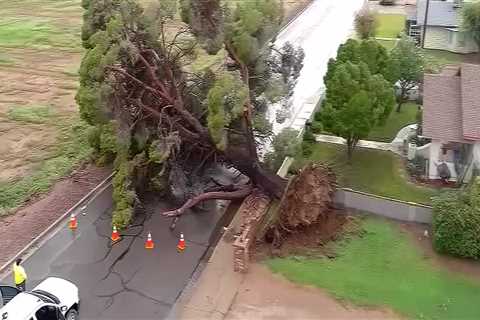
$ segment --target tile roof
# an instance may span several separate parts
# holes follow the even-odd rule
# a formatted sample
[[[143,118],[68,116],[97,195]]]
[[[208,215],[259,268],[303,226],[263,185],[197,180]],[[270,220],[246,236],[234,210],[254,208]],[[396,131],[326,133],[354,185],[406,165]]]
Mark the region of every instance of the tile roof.
[[[434,26],[455,27],[459,26],[458,17],[457,17],[460,12],[461,8],[455,8],[454,2],[441,1],[435,0],[431,0],[429,4],[428,17],[427,26]],[[419,0],[417,3],[417,25],[424,25],[427,0]]]
[[[480,65],[462,64],[461,68],[455,67],[447,67],[441,74],[425,74],[424,79],[423,118],[423,135],[432,139],[437,139],[445,141],[468,143],[475,141],[480,141]]]
[[[463,64],[461,70],[462,104],[463,134],[464,138],[469,139],[480,140],[480,65],[467,64]]]

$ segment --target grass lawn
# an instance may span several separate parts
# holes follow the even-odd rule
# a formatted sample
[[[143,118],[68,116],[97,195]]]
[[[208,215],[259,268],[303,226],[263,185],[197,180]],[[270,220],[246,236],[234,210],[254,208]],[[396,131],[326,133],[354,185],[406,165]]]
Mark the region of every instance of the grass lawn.
[[[405,15],[399,14],[380,14],[377,16],[378,22],[378,28],[376,34],[377,37],[392,38],[396,38],[404,30],[405,26],[405,22],[406,18]]]
[[[390,152],[359,148],[355,150],[351,164],[348,165],[345,147],[340,145],[325,143],[316,143],[313,148],[313,153],[307,160],[300,155],[296,160],[295,166],[300,166],[307,161],[324,162],[328,164],[336,173],[338,182],[341,186],[351,188],[356,190],[401,200],[426,204],[430,204],[430,198],[437,193],[434,189],[414,185],[406,180],[406,173],[401,158]]]
[[[374,128],[369,135],[367,139],[368,140],[387,142],[391,142],[395,137],[399,130],[406,126],[410,124],[416,123],[416,118],[418,107],[418,105],[411,103],[407,103],[402,106],[401,112],[396,112],[395,110],[396,106],[383,126],[379,126]]]
[[[58,140],[57,150],[35,170],[32,174],[12,182],[0,182],[0,216],[9,213],[33,195],[48,191],[51,185],[60,178],[71,172],[74,167],[88,158],[92,151],[89,145],[87,137],[87,131],[89,126],[78,120],[68,124],[63,123],[59,125],[60,136]],[[29,116],[22,118],[22,121],[31,120]],[[36,113],[34,119],[35,121],[39,119]],[[23,112],[22,116],[26,115]]]
[[[480,289],[480,282],[465,279],[460,275],[441,270],[429,263],[408,237],[389,222],[368,217],[362,224],[366,233],[361,237],[344,240],[334,246],[338,257],[334,259],[321,258],[311,259],[300,257],[278,258],[266,262],[272,271],[283,275],[290,280],[299,283],[324,288],[338,299],[346,300],[355,304],[365,306],[387,307],[408,318],[417,319],[480,319],[480,306],[477,302]]]
[[[450,52],[441,50],[422,49],[423,52],[428,65],[430,65],[434,68],[442,67],[442,66],[450,64],[459,64],[464,61],[465,55]]]

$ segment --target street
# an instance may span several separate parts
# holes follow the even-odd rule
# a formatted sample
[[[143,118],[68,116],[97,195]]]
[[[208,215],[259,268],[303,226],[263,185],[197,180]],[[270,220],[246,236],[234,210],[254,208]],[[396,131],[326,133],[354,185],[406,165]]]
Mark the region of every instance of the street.
[[[353,33],[353,20],[355,12],[361,7],[365,0],[316,0],[302,14],[282,31],[276,39],[275,46],[279,49],[284,43],[289,42],[304,49],[305,54],[304,65],[296,84],[291,102],[290,117],[280,124],[275,121],[276,112],[280,106],[276,105],[269,107],[268,116],[273,125],[273,130],[275,134],[279,133],[283,128],[290,127],[300,131],[313,112],[316,105],[324,91],[323,78],[327,70],[328,59],[335,57],[339,45],[345,41]]]
[[[81,319],[161,319],[167,317],[173,304],[191,277],[200,260],[207,250],[215,226],[224,212],[211,207],[209,211],[201,211],[186,215],[180,219],[175,230],[171,233],[169,226],[171,220],[161,216],[158,212],[166,208],[164,203],[152,203],[146,207],[145,214],[138,214],[131,226],[122,237],[121,241],[112,246],[110,241],[111,225],[112,190],[110,186],[93,201],[86,209],[86,215],[78,214],[78,229],[74,232],[68,229],[65,222],[62,229],[46,242],[31,256],[25,261],[24,266],[28,274],[27,289],[31,289],[48,276],[56,276],[70,280],[79,287],[81,303],[80,312]],[[180,232],[185,234],[187,249],[179,254],[176,248]],[[150,230],[156,247],[151,250],[144,249],[144,243]],[[10,275],[1,282],[12,283]]]

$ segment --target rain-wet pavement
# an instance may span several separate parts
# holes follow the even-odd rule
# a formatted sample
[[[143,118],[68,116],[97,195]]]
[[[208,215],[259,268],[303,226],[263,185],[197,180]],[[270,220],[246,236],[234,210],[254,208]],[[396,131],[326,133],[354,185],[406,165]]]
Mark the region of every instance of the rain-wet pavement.
[[[78,229],[74,232],[68,229],[66,224],[25,261],[24,266],[28,274],[27,289],[31,289],[46,277],[56,276],[70,280],[79,287],[80,297],[80,319],[161,319],[167,317],[176,299],[190,279],[192,274],[207,250],[216,225],[224,211],[221,204],[210,203],[208,210],[187,214],[180,219],[174,232],[169,229],[171,220],[160,215],[160,210],[168,208],[165,203],[152,203],[136,216],[135,220],[122,236],[122,240],[112,245],[110,240],[111,230],[112,187],[108,188],[92,201],[85,211],[85,215],[78,214]],[[187,248],[180,254],[176,248],[180,232],[185,233]],[[153,250],[144,249],[147,232],[151,232],[155,245]],[[1,282],[10,283],[12,279],[8,278]]]

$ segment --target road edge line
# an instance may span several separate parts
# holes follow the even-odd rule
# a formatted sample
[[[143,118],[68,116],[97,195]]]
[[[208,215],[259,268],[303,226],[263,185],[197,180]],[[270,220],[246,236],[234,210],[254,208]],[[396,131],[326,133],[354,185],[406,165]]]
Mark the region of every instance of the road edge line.
[[[79,208],[87,199],[91,198],[92,200],[96,198],[96,196],[101,193],[94,194],[103,187],[110,185],[115,172],[112,172],[109,176],[102,181],[77,202],[58,218],[49,226],[36,237],[32,240],[9,260],[5,264],[0,267],[0,275],[3,275],[13,263],[17,259],[30,249],[34,247],[42,239],[55,228],[59,226],[71,213]]]

